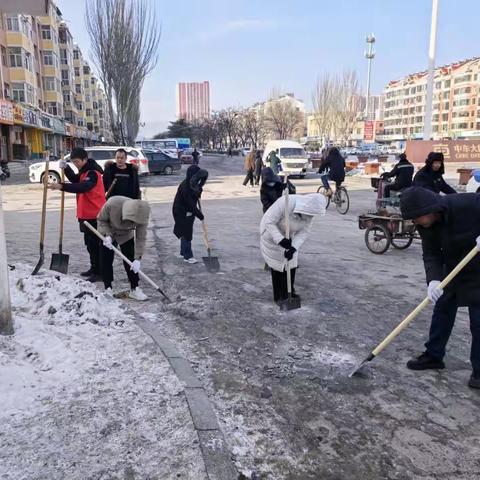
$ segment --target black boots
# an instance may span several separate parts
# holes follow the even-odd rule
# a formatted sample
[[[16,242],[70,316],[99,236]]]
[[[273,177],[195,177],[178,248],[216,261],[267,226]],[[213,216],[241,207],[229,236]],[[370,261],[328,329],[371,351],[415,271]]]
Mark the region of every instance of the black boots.
[[[96,271],[92,268],[94,267],[90,267],[87,271],[82,272],[79,274],[83,277],[88,277],[92,276],[95,272]]]
[[[442,360],[432,356],[427,352],[423,352],[419,357],[412,359],[407,362],[407,368],[414,370],[440,369],[444,369],[445,365]]]

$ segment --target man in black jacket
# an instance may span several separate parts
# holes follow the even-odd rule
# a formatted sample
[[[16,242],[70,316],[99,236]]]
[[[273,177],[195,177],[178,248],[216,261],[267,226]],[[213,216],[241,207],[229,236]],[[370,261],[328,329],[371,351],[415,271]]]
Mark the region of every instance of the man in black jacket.
[[[322,183],[326,189],[328,197],[333,194],[328,181],[329,180],[335,181],[337,190],[345,180],[345,160],[336,147],[332,147],[329,151],[325,158],[322,161],[318,171],[321,176]]]
[[[141,199],[138,174],[138,169],[135,165],[127,164],[127,153],[125,149],[119,148],[115,153],[115,162],[110,161],[105,164],[105,171],[103,176],[103,180],[108,199],[114,196],[122,196],[134,199]]]
[[[381,176],[382,178],[386,179],[395,177],[395,181],[391,184],[386,185],[384,189],[384,198],[390,198],[390,191],[400,191],[406,188],[411,187],[414,172],[414,168],[413,164],[409,162],[405,154],[401,154],[399,157],[399,161],[390,172],[383,173]]]
[[[427,350],[417,358],[409,361],[406,366],[412,370],[441,369],[445,367],[443,360],[446,346],[454,324],[458,307],[465,306],[469,307],[470,327],[472,336],[471,357],[473,372],[468,385],[473,388],[480,388],[480,254],[473,258],[444,291],[438,288],[440,283],[469,252],[476,245],[480,249],[480,195],[472,193],[442,196],[423,188],[411,187],[402,194],[400,202],[403,219],[413,219],[422,238],[423,258],[428,288],[428,298],[435,304],[431,324],[429,338],[425,345]]]
[[[425,166],[417,172],[413,181],[413,185],[425,188],[437,193],[452,194],[457,193],[451,186],[447,184],[443,177],[444,171],[444,155],[440,152],[430,152],[425,162]]]

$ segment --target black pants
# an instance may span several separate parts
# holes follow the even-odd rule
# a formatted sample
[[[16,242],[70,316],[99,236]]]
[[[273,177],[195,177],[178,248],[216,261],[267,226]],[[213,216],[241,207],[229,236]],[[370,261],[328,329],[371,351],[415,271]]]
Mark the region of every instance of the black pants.
[[[261,174],[257,173],[255,175],[255,185],[259,185],[261,176]]]
[[[286,271],[280,272],[271,269],[272,282],[273,290],[274,301],[276,302],[280,300],[288,299],[287,280],[287,275]],[[296,292],[295,291],[294,287],[296,268],[292,268],[291,273],[292,293]]]
[[[100,252],[100,256],[101,274],[104,282],[105,288],[109,288],[112,286],[113,278],[113,272],[114,252],[102,245]],[[132,263],[135,258],[135,243],[133,238],[120,246],[121,251]],[[131,270],[131,267],[125,262],[123,262],[124,267],[126,272],[132,289],[134,289],[138,286],[139,280],[139,276]]]
[[[100,241],[98,237],[85,226],[83,222],[85,220],[80,220],[79,223],[80,231],[84,233],[84,242],[88,251],[90,259],[90,267],[94,273],[99,274],[100,272],[99,254],[100,246]],[[87,220],[92,227],[97,228],[97,219],[90,219],[92,220]]]
[[[384,198],[389,198],[390,196],[390,192],[393,191],[398,191],[402,190],[402,188],[394,184],[389,184],[384,187]]]
[[[250,180],[250,186],[254,186],[254,179],[253,170],[249,170],[247,173],[247,174],[243,183],[243,184],[245,187]]]

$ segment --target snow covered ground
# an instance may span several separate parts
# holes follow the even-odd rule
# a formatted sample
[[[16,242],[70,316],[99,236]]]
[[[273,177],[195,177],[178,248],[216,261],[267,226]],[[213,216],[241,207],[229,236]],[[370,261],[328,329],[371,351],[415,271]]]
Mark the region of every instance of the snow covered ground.
[[[16,269],[9,273],[15,321],[15,335],[0,338],[0,478],[9,480],[100,479],[168,479],[172,478],[205,479],[203,460],[181,386],[166,360],[153,343],[135,324],[132,316],[125,312],[120,301],[107,299],[92,285],[80,279],[42,270],[41,275],[31,277],[32,266],[16,264]]]

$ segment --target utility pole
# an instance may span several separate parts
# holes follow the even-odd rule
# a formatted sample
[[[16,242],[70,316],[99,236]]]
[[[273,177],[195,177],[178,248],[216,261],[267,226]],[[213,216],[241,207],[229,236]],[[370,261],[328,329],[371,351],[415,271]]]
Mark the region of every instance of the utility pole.
[[[436,44],[439,0],[432,0],[432,7],[431,28],[430,32],[429,55],[427,86],[427,90],[425,111],[424,124],[423,140],[430,140],[432,135],[432,111],[434,78],[435,66]]]
[[[367,35],[366,40],[368,47],[365,51],[364,55],[368,62],[367,84],[366,95],[365,119],[365,120],[369,120],[369,105],[370,91],[371,75],[372,61],[375,56],[375,52],[373,49],[373,44],[375,43],[376,39],[373,33]]]
[[[8,273],[8,266],[6,245],[4,220],[3,213],[2,201],[1,184],[0,187],[0,335],[11,335],[14,333],[13,324],[13,319],[11,309],[10,295]]]

